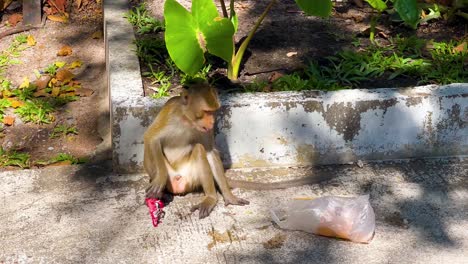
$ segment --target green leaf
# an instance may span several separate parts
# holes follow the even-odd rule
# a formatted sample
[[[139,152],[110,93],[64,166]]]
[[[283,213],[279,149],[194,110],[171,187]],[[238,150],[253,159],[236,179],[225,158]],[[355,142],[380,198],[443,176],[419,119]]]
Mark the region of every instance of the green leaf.
[[[317,0],[313,1],[309,0],[295,0],[297,4],[307,15],[323,17],[328,17],[331,13],[332,8],[332,4],[331,0]]]
[[[375,9],[379,12],[383,12],[384,11],[388,8],[386,4],[386,3],[381,0],[364,0],[367,2],[371,5],[371,7]]]
[[[395,0],[394,4],[396,10],[405,23],[409,25],[415,30],[417,26],[420,21],[420,12],[418,7],[417,6],[417,0]]]
[[[217,17],[213,20],[217,22],[215,22],[204,25],[199,25],[205,37],[206,45],[208,52],[223,59],[228,62],[232,60],[232,56],[234,51],[234,45],[232,37],[234,33],[234,28],[232,23],[229,19]]]
[[[166,23],[165,41],[170,56],[176,65],[186,74],[193,75],[197,73],[203,65],[205,61],[204,52],[207,51],[227,61],[231,61],[234,50],[232,37],[234,33],[234,27],[232,23],[229,19],[220,17],[213,0],[193,0],[192,5],[192,13],[188,12],[184,7],[174,0],[167,0],[165,4],[164,14]]]
[[[188,74],[195,74],[204,63],[203,50],[200,46],[197,39],[196,30],[192,15],[182,6],[174,0],[167,0],[164,7],[164,13],[166,24],[165,40],[169,55],[178,67],[184,72]]]

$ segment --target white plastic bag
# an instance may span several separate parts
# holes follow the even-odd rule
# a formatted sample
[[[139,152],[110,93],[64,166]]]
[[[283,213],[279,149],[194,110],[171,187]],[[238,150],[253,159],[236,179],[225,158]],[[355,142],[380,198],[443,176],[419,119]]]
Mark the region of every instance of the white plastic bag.
[[[296,230],[300,230],[320,235],[346,239],[355,242],[368,243],[373,237],[375,229],[375,217],[374,212],[370,204],[368,195],[354,197],[343,197],[331,196],[312,199],[293,199],[283,213],[278,210],[271,210],[271,214],[274,222],[284,229]]]

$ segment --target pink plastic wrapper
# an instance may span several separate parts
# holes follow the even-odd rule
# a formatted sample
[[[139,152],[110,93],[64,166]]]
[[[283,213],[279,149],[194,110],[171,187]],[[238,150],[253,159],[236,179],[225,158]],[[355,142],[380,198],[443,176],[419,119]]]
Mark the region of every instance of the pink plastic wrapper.
[[[145,201],[147,206],[148,206],[152,221],[154,227],[157,227],[161,221],[161,220],[164,216],[164,210],[163,212],[164,205],[163,201],[159,199],[155,198],[146,198]]]

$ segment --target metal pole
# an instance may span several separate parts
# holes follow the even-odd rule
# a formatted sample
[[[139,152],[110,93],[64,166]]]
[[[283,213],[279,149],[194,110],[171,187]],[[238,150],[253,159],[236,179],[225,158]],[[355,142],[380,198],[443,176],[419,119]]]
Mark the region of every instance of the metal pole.
[[[41,24],[41,0],[23,0],[23,21],[24,25],[29,25],[36,26]]]

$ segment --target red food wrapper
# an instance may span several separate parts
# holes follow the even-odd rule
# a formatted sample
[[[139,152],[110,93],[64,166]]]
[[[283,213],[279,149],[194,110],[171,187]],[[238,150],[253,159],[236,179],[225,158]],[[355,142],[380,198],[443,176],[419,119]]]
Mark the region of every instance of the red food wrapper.
[[[155,198],[146,198],[145,201],[147,206],[148,206],[152,221],[154,227],[157,227],[160,222],[161,224],[161,220],[164,216],[164,212],[163,210],[164,204],[162,200]]]

